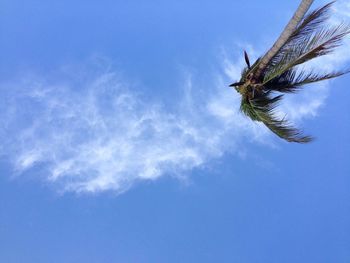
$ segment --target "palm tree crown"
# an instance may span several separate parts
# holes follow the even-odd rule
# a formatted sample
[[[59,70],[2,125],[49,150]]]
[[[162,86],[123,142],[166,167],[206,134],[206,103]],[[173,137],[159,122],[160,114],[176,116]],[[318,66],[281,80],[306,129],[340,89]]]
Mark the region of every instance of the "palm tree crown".
[[[285,93],[294,93],[301,89],[304,85],[338,77],[350,71],[323,72],[307,71],[298,67],[302,64],[315,58],[329,54],[340,45],[343,38],[350,33],[350,26],[343,24],[336,26],[328,26],[326,23],[329,16],[329,12],[330,8],[334,2],[330,3],[307,14],[306,14],[313,1],[311,0],[303,0],[298,9],[279,38],[268,52],[261,58],[251,65],[248,55],[244,52],[245,59],[247,66],[243,71],[239,82],[231,84],[242,96],[240,108],[242,112],[253,120],[261,122],[279,137],[289,142],[306,143],[312,141],[312,137],[303,135],[302,132],[295,128],[284,118],[279,118],[276,113],[275,110]]]

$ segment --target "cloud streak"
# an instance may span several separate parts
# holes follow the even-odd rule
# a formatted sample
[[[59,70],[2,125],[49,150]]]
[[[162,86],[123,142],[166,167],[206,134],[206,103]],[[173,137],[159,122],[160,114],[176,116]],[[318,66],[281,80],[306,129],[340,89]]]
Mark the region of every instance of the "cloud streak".
[[[228,151],[234,152],[243,136],[257,138],[264,135],[263,130],[243,117],[233,105],[237,105],[238,97],[229,89],[218,79],[218,90],[213,91],[206,97],[194,99],[192,95],[192,82],[189,75],[185,84],[185,96],[173,112],[166,111],[160,103],[147,103],[143,97],[132,92],[128,86],[121,80],[116,72],[105,72],[77,80],[69,80],[69,76],[61,76],[60,80],[50,81],[35,77],[20,82],[4,83],[0,85],[3,96],[1,100],[1,142],[2,156],[9,158],[17,174],[23,174],[29,171],[44,173],[47,180],[56,184],[64,191],[85,192],[96,192],[112,190],[120,194],[136,182],[144,180],[154,180],[165,175],[181,177],[189,171],[203,165],[213,158],[218,158]]]

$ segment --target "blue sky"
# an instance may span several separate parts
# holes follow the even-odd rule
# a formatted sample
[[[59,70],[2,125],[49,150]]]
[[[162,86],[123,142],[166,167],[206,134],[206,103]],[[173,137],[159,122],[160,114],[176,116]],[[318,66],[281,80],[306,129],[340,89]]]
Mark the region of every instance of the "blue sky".
[[[285,113],[308,133],[316,137],[315,142],[307,145],[288,144],[277,139],[261,125],[253,123],[239,113],[239,96],[226,86],[236,80],[243,65],[243,48],[255,59],[270,46],[297,6],[298,2],[278,3],[274,1],[147,1],[37,1],[1,0],[0,23],[0,92],[0,262],[318,262],[350,262],[350,150],[349,75],[321,85],[309,86],[300,94],[290,96],[281,107],[281,113]],[[321,70],[344,68],[350,64],[349,43],[347,39],[343,47],[330,57],[313,62],[311,67]],[[350,4],[341,0],[333,7],[331,23],[350,20]],[[326,3],[316,0],[314,7]]]

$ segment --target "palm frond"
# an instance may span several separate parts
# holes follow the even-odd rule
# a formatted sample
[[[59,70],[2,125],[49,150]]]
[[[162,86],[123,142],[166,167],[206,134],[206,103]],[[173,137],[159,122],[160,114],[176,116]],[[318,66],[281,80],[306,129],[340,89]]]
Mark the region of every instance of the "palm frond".
[[[314,32],[321,28],[329,17],[329,12],[331,7],[334,2],[332,2],[320,8],[315,10],[308,14],[306,16],[296,28],[294,32],[282,47],[280,52],[276,53],[267,66],[265,73],[270,71],[270,69],[274,69],[278,64],[279,66],[284,59],[285,54],[290,48],[290,46],[294,46],[300,40],[312,36]]]
[[[323,29],[316,33],[310,38],[306,38],[302,41],[293,46],[292,53],[289,52],[289,56],[295,58],[287,65],[287,69],[303,63],[317,57],[326,55],[333,51],[337,47],[339,46],[341,41],[350,31],[349,27],[343,24],[339,25],[339,26],[327,29]]]
[[[322,7],[315,10],[307,14],[300,24],[298,26],[285,45],[286,46],[294,42],[296,42],[300,39],[311,35],[317,30],[318,30],[324,26],[325,22],[329,19],[331,6],[336,2],[334,1],[327,4]]]
[[[294,84],[296,76],[296,70],[292,69],[291,69],[284,72],[279,76],[264,84],[264,89],[283,93],[293,93],[299,90],[300,88],[299,86],[295,85]]]
[[[279,102],[283,97],[283,95],[276,96],[271,98],[268,93],[256,99],[242,98],[241,105],[241,111],[253,120],[261,122],[274,133],[281,138],[289,142],[305,143],[309,142],[313,139],[309,136],[304,136],[301,131],[291,126],[291,125],[285,118],[281,119],[278,119],[275,112],[275,108],[277,107]]]
[[[349,70],[345,71],[338,71],[327,73],[317,73],[313,71],[308,72],[301,70],[298,74],[296,69],[290,69],[277,78],[274,79],[264,85],[264,89],[284,93],[294,93],[298,91],[305,85],[322,81],[327,80],[341,76],[350,72]]]
[[[338,71],[327,73],[317,73],[312,71],[307,73],[302,71],[302,72],[299,73],[299,75],[295,76],[294,80],[291,84],[291,85],[296,86],[301,86],[326,80],[332,79],[338,77],[339,77],[350,72],[349,70],[345,71]]]
[[[331,53],[334,49],[340,45],[342,40],[346,35],[350,33],[350,29],[349,26],[343,24],[336,27],[325,29],[320,30],[312,35],[304,38],[299,41],[293,45],[289,46],[289,48],[280,52],[282,57],[278,64],[277,64],[266,73],[263,80],[264,84],[284,73],[286,71],[296,66],[313,59]]]
[[[329,54],[331,52],[340,45],[341,41],[346,35],[350,33],[350,28],[348,25],[342,24],[336,27],[330,27],[326,25],[327,20],[329,17],[329,12],[331,7],[334,2],[331,2],[307,15],[296,28],[293,34],[289,38],[281,49],[271,60],[265,70],[263,83],[265,83],[280,75],[291,68],[318,57]]]

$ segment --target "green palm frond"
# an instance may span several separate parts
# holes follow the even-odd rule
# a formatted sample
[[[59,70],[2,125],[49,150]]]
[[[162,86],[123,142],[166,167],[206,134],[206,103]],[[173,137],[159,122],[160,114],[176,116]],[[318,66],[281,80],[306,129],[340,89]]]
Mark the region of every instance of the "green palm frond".
[[[243,112],[253,120],[261,122],[274,133],[281,138],[289,142],[305,143],[309,142],[313,139],[309,136],[304,136],[301,131],[291,126],[291,125],[285,118],[281,119],[278,119],[275,112],[275,109],[280,101],[283,97],[283,95],[272,97],[268,94],[264,94],[263,96],[254,99],[242,98],[241,105],[241,111]]]

